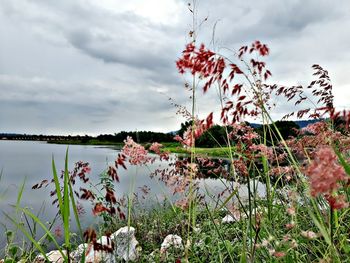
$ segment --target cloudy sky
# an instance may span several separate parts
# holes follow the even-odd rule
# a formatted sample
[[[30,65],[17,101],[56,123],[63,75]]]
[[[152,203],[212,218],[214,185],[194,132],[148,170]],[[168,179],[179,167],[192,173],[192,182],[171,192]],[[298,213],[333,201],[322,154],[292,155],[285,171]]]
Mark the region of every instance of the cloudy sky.
[[[184,88],[184,77],[177,73],[175,63],[188,39],[188,33],[191,27],[191,14],[188,10],[187,1],[175,0],[0,0],[0,132],[38,133],[47,134],[89,134],[112,133],[124,130],[139,130],[170,131],[177,130],[184,119],[178,115],[168,100],[170,96],[176,103],[189,106],[189,94]],[[349,76],[350,62],[350,2],[346,0],[267,0],[263,1],[245,0],[197,0],[199,21],[208,18],[198,32],[198,40],[209,44],[215,23],[215,46],[216,50],[234,49],[258,39],[268,44],[272,52],[266,63],[274,75],[272,81],[283,84],[308,84],[312,78],[311,64],[318,63],[329,71],[334,87],[335,103],[338,109],[350,108],[350,80]],[[217,94],[213,91],[206,96],[199,96],[197,112],[203,115],[211,111],[218,112],[219,108]],[[276,109],[276,117],[291,110],[292,106],[283,106]]]

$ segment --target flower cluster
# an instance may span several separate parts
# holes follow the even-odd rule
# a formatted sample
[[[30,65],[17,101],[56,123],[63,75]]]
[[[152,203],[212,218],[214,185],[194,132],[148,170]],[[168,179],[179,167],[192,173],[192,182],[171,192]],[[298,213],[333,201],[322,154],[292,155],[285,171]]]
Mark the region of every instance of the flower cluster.
[[[124,140],[125,145],[122,149],[122,153],[129,158],[129,163],[133,165],[143,165],[149,162],[151,159],[148,155],[148,151],[141,145],[135,142],[134,141],[129,135],[126,140]]]
[[[348,178],[347,177],[343,167],[338,163],[338,159],[331,147],[324,146],[324,147],[319,148],[315,155],[314,159],[308,166],[305,170],[306,175],[310,178],[311,196],[324,195],[327,200],[332,208],[345,208],[348,204],[343,196],[335,196],[337,191],[341,188],[341,182],[347,182]]]
[[[213,125],[213,113],[210,113],[205,120],[201,120],[197,119],[194,121],[194,125],[189,126],[187,130],[184,133],[182,138],[178,135],[174,136],[174,140],[178,141],[187,147],[193,147],[195,144],[195,140],[198,138],[207,130]]]
[[[167,160],[165,161],[169,160],[169,152],[165,152],[161,151],[161,149],[163,146],[163,145],[157,142],[155,142],[150,146],[149,150],[155,153],[159,156],[160,160]]]

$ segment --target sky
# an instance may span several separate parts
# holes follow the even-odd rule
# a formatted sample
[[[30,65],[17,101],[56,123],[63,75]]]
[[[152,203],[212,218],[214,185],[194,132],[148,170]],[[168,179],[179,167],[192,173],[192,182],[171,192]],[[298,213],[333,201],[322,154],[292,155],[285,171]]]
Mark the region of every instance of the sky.
[[[187,78],[178,73],[175,62],[190,39],[188,34],[192,26],[192,15],[188,8],[188,1],[178,0],[0,0],[0,132],[11,132],[33,134],[86,134],[93,135],[135,130],[148,130],[164,132],[178,130],[185,118],[177,113],[171,101],[190,108],[190,94],[184,87]],[[350,108],[350,80],[349,76],[350,60],[350,2],[346,0],[267,0],[263,1],[245,0],[197,0],[196,16],[199,25],[197,41],[224,53],[259,40],[270,46],[271,54],[265,61],[273,75],[272,82],[287,85],[306,85],[313,79],[311,66],[316,63],[328,70],[332,81],[336,108],[341,110]],[[212,111],[219,117],[220,103],[214,88],[205,97],[199,89],[195,112],[202,118]],[[276,119],[293,110],[293,106],[282,103],[272,113]]]

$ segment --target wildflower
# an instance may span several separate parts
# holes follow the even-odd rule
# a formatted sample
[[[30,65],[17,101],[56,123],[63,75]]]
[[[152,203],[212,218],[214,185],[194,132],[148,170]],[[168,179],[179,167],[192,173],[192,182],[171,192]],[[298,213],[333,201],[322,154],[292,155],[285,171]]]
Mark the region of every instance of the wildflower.
[[[301,236],[302,236],[308,239],[315,239],[319,236],[314,232],[309,230],[307,231],[301,231]]]
[[[126,156],[130,158],[129,159],[130,164],[135,165],[140,165],[145,164],[151,160],[151,158],[147,156],[148,153],[143,146],[133,141],[133,140],[129,135],[126,140],[124,140],[125,145],[122,149],[122,153]]]
[[[334,194],[340,187],[339,182],[343,181],[346,182],[347,178],[343,167],[339,165],[337,157],[333,150],[329,146],[324,146],[318,150],[315,154],[315,158],[306,169],[305,173],[309,176],[310,180],[311,190],[311,195],[316,196],[322,193],[326,198],[330,205],[333,209],[346,207],[345,197],[339,196],[338,195],[339,201],[335,200]]]
[[[287,213],[291,216],[295,215],[295,208],[294,207],[290,207],[288,208],[287,209]]]
[[[248,169],[246,164],[242,158],[240,158],[238,159],[232,160],[232,163],[234,167],[239,173],[240,175],[244,176],[248,176]]]
[[[318,122],[315,123],[311,124],[310,124],[304,128],[303,127],[302,132],[307,132],[317,135],[315,134],[319,134],[328,130],[328,128],[327,123],[326,123],[322,121]]]
[[[187,169],[189,174],[194,174],[198,172],[198,165],[195,163],[188,163],[187,165]]]
[[[179,200],[178,199],[175,203],[175,207],[176,206],[182,209],[183,210],[187,210],[189,207],[189,202],[188,198],[184,198]]]
[[[326,196],[326,198],[330,205],[333,209],[343,209],[348,207],[350,203],[346,202],[346,196],[344,195],[339,195],[335,197],[333,196]]]
[[[59,238],[62,237],[62,230],[60,226],[57,226],[54,231],[55,236]]]
[[[268,246],[270,242],[266,239],[263,239],[262,244],[261,242],[261,246],[266,247]]]
[[[96,203],[93,209],[93,215],[96,215],[94,216],[101,214],[101,213],[107,211],[107,212],[110,210],[101,203],[97,203],[97,205]]]
[[[297,248],[298,246],[297,241],[294,239],[292,239],[290,245],[291,243],[291,247],[293,248]]]
[[[277,257],[275,258],[280,258],[285,256],[287,254],[285,252],[279,251],[275,251],[273,254],[273,256]]]
[[[86,213],[86,212],[82,204],[83,203],[77,202],[76,206],[78,215],[81,217]]]
[[[291,229],[295,227],[295,223],[296,222],[292,221],[291,222],[286,224],[285,226],[287,229]]]
[[[159,143],[155,142],[150,146],[149,150],[155,152],[156,154],[160,154],[161,153],[160,149],[163,145]]]
[[[196,139],[198,138],[207,130],[213,125],[213,113],[210,113],[205,120],[201,120],[197,119],[194,121],[194,125],[190,125],[184,133],[183,138],[177,134],[174,138],[174,140],[178,141],[184,145],[185,146],[189,147],[193,147]]]
[[[265,145],[263,144],[256,145],[254,144],[249,147],[249,149],[254,152],[256,152],[257,151],[261,153],[261,155],[265,156],[269,159],[272,159],[273,155],[273,150]]]

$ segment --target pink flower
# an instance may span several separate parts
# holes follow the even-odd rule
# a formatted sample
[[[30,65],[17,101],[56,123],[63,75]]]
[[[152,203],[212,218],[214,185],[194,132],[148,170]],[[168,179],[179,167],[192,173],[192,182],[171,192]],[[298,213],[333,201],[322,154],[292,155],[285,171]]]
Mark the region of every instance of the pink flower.
[[[195,121],[195,125],[190,125],[184,133],[182,138],[178,135],[174,136],[174,140],[178,141],[184,145],[188,147],[193,147],[196,139],[198,138],[207,130],[213,125],[213,115],[214,114],[210,113],[205,120],[201,120],[197,119]]]
[[[302,236],[308,239],[315,239],[319,236],[317,234],[312,231],[308,230],[309,231],[301,231],[301,236]]]
[[[340,195],[336,196],[326,196],[326,198],[330,205],[333,209],[343,209],[348,207],[349,205],[349,204],[346,200],[346,196],[344,195]]]
[[[157,142],[156,142],[152,143],[152,144],[149,149],[150,150],[156,153],[156,154],[160,154],[161,153],[160,148],[164,146],[163,145]]]
[[[315,134],[319,134],[319,133],[327,131],[328,129],[327,123],[326,123],[322,121],[318,122],[315,123],[311,124],[310,124],[306,127],[301,130],[304,132],[309,132]]]
[[[275,258],[280,258],[285,256],[286,255],[285,252],[279,251],[275,251],[273,254],[273,256],[277,257]]]
[[[289,207],[287,208],[287,212],[290,216],[294,216],[295,214],[295,208],[293,207]]]
[[[269,147],[267,147],[267,146],[263,144],[259,144],[259,145],[254,144],[250,146],[249,149],[254,152],[261,152],[259,153],[269,159],[272,159],[273,155],[273,150]]]
[[[242,138],[243,140],[252,141],[254,139],[258,139],[259,137],[259,136],[256,132],[250,131],[249,132],[243,135]]]
[[[162,152],[160,148],[164,146],[163,145],[157,142],[153,142],[149,149],[149,150],[154,152],[159,156],[160,160],[169,160],[169,152]]]
[[[147,156],[148,153],[143,146],[133,141],[133,140],[129,135],[126,140],[124,140],[125,145],[122,149],[122,153],[129,158],[129,163],[133,165],[140,165],[145,164],[153,159]]]
[[[333,150],[329,146],[324,146],[318,150],[315,154],[315,158],[309,165],[306,169],[305,174],[310,177],[311,193],[312,196],[317,196],[318,194],[322,194],[331,195],[340,187],[339,182],[341,181],[345,181],[347,178],[343,167],[339,165],[337,157]]]
[[[62,237],[62,228],[61,230],[60,226],[57,226],[54,231],[55,236],[59,238]]]

